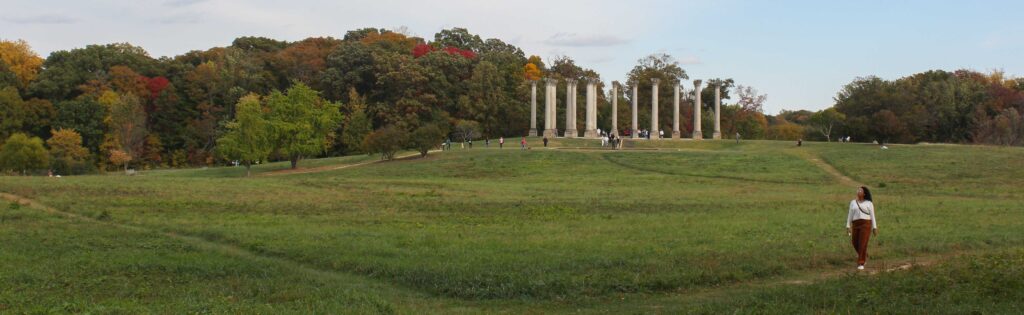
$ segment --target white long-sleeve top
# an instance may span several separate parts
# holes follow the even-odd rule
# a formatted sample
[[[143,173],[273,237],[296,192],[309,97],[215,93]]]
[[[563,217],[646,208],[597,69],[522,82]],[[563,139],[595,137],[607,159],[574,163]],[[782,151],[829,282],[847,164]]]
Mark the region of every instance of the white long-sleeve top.
[[[875,218],[875,209],[872,202],[867,200],[860,202],[858,207],[858,201],[855,199],[851,201],[846,223],[846,227],[850,229],[852,221],[864,219],[867,220],[871,220],[873,229],[877,229],[877,221]]]

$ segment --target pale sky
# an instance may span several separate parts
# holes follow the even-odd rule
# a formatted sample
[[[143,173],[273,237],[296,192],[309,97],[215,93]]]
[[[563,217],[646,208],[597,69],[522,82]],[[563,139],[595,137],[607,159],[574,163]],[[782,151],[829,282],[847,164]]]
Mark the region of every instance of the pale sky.
[[[1024,74],[1024,26],[1019,20],[1024,16],[1024,1],[551,1],[423,0],[327,1],[305,0],[268,1],[210,0],[104,1],[0,0],[0,39],[25,39],[44,57],[53,51],[116,42],[128,42],[146,49],[153,57],[177,55],[189,51],[229,45],[236,36],[261,36],[292,41],[313,36],[343,37],[346,31],[364,27],[407,28],[413,34],[430,40],[438,30],[461,26],[484,38],[498,38],[546,59],[568,54],[580,65],[598,71],[604,81],[622,80],[638,59],[652,53],[667,53],[679,60],[692,79],[728,77],[768,95],[765,111],[772,115],[783,109],[820,109],[832,105],[836,91],[856,77],[871,75],[892,79],[932,69],[952,70],[966,68],[987,72],[996,68],[1017,76]]]

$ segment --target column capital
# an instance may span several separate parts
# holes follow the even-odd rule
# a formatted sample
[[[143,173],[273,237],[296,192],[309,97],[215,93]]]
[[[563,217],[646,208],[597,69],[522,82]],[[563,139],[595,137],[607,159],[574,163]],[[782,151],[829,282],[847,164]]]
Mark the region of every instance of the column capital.
[[[587,81],[587,83],[596,85],[601,83],[601,80],[598,78],[589,78],[585,80]]]
[[[693,80],[694,85],[696,89],[699,89],[701,87],[702,81],[703,80],[697,79],[695,80]]]
[[[661,78],[652,78],[650,79],[653,85],[654,84],[659,84],[661,80],[659,79]]]
[[[577,84],[577,80],[576,79],[568,78],[570,79],[566,79],[566,83],[569,84],[573,85]]]
[[[621,87],[621,85],[619,81],[612,81],[611,83],[613,87]]]
[[[549,78],[544,78],[544,81],[549,85],[554,85],[558,83],[559,81],[560,80],[556,78],[552,78],[548,77]]]

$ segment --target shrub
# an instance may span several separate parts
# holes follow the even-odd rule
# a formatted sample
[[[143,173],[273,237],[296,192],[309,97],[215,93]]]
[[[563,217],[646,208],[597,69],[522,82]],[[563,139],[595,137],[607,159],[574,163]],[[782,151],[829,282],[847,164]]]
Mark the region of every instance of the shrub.
[[[419,127],[411,134],[410,144],[413,148],[419,151],[422,157],[425,157],[428,153],[430,149],[435,148],[442,142],[447,132],[435,124],[428,124]]]
[[[364,138],[363,143],[364,150],[368,153],[380,153],[382,160],[389,160],[393,159],[395,153],[405,147],[408,142],[408,133],[405,131],[393,126],[388,126],[371,133]]]

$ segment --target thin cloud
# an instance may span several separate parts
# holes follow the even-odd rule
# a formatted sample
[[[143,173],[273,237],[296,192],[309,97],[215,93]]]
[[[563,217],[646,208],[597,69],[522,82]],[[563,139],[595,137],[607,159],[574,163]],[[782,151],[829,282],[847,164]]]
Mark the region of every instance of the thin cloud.
[[[57,15],[36,15],[38,16],[18,17],[9,17],[3,19],[16,24],[69,24],[77,22],[77,20],[73,18],[67,16]]]
[[[687,65],[694,65],[701,64],[703,63],[701,59],[697,56],[693,55],[687,55],[682,57],[681,57],[677,60],[680,64]]]
[[[189,6],[194,4],[201,3],[206,1],[208,0],[170,0],[164,2],[164,5],[170,7],[182,7]]]
[[[201,21],[200,17],[196,15],[189,14],[187,15],[167,16],[156,20],[159,24],[196,24]]]
[[[583,47],[602,47],[622,45],[628,43],[629,40],[610,35],[582,35],[575,33],[558,33],[543,41],[543,43],[554,46]]]

